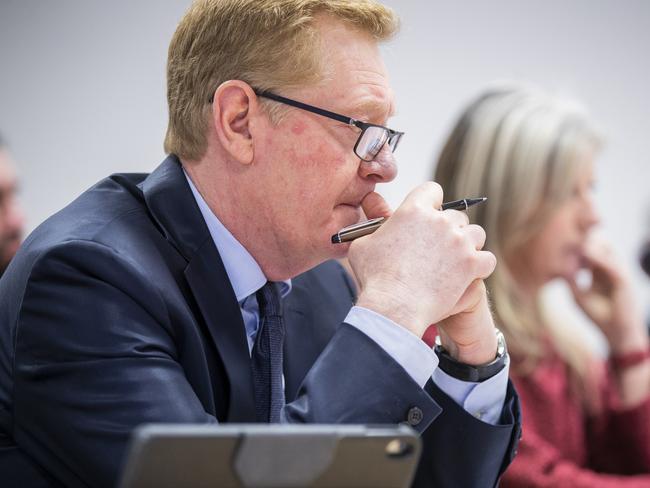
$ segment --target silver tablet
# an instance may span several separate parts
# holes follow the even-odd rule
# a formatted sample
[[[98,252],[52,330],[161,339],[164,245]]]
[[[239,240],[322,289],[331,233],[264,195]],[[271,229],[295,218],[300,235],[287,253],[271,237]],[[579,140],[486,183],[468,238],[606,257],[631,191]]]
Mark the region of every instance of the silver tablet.
[[[215,425],[151,424],[136,429],[120,483],[121,488],[214,487],[346,487],[401,488],[409,486],[413,478],[420,452],[420,441],[416,433],[408,426],[236,424]]]

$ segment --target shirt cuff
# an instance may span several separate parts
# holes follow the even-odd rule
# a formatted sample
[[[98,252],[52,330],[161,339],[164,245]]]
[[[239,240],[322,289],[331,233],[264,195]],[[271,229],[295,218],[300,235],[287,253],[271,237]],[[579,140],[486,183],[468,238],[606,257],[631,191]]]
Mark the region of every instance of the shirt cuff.
[[[422,389],[438,367],[438,358],[434,351],[418,337],[386,317],[364,307],[354,306],[347,315],[345,322],[355,327],[372,339],[398,363]]]
[[[505,367],[494,376],[481,382],[467,382],[452,377],[439,368],[435,369],[432,379],[436,385],[469,413],[478,419],[492,425],[497,425],[504,405],[506,396],[510,361],[507,355]]]

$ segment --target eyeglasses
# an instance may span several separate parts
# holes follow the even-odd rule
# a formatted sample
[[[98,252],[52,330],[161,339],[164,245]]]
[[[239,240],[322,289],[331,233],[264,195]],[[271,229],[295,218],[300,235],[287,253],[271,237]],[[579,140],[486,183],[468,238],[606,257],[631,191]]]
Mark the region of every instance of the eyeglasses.
[[[386,142],[393,153],[404,133],[393,130],[383,126],[364,122],[323,109],[294,100],[267,91],[255,92],[258,96],[270,99],[274,101],[288,105],[359,128],[361,132],[356,142],[353,150],[356,155],[364,161],[369,162],[373,161],[381,151]]]

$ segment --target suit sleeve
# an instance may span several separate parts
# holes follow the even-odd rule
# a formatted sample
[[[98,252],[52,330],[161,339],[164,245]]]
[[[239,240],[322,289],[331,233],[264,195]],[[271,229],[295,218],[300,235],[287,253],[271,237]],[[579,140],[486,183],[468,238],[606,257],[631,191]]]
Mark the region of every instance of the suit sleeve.
[[[285,420],[293,422],[408,423],[421,434],[423,449],[414,483],[415,487],[492,487],[513,458],[520,433],[519,401],[512,385],[508,385],[505,403],[498,425],[490,425],[473,417],[429,380],[424,389],[385,351],[367,335],[355,327],[345,323],[339,327],[328,345],[307,374],[298,391],[296,401],[285,408]],[[340,277],[330,276],[326,287],[313,286],[310,295],[323,295],[323,290],[344,289],[339,283]]]
[[[114,486],[133,427],[146,422],[216,422],[215,418],[207,414],[187,381],[179,364],[165,304],[155,287],[129,261],[102,245],[86,241],[74,241],[53,248],[35,262],[25,290],[16,328],[14,373],[15,423],[14,439],[48,471],[54,474],[67,486]]]
[[[295,401],[285,406],[283,413],[284,421],[291,423],[374,424],[395,424],[408,421],[411,412],[411,424],[416,430],[423,431],[440,412],[440,408],[422,388],[409,376],[407,372],[373,341],[353,326],[343,323],[309,372],[299,388]],[[413,421],[413,411],[418,411],[417,422]]]
[[[424,388],[442,409],[442,413],[423,434],[423,450],[413,487],[448,487],[481,488],[497,486],[500,477],[516,455],[521,433],[521,416],[519,400],[511,382],[508,383],[505,402],[498,424],[492,425],[477,419],[466,411],[431,381]]]
[[[520,431],[519,405],[513,386],[509,385],[504,408],[499,425],[490,425],[473,417],[429,381],[423,390],[400,365],[367,336],[353,326],[343,324],[323,353],[309,372],[298,392],[296,401],[286,406],[283,411],[285,422],[410,424],[422,435],[423,449],[414,487],[495,487],[500,475],[513,458]]]

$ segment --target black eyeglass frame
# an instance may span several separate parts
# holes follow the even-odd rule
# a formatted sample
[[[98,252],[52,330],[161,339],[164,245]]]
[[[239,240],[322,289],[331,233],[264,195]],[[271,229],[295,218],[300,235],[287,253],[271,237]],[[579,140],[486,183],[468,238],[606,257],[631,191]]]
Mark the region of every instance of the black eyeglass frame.
[[[291,106],[356,127],[361,130],[353,150],[358,157],[364,161],[369,162],[373,161],[381,151],[384,145],[388,143],[392,152],[395,151],[400,140],[404,133],[396,131],[384,126],[360,121],[348,116],[343,115],[317,107],[272,93],[268,91],[259,91],[255,90],[256,95],[262,97]],[[366,130],[372,127],[381,128],[387,132],[388,136],[386,140],[377,150],[375,155],[371,159],[367,159],[361,156],[357,151],[358,146]]]

